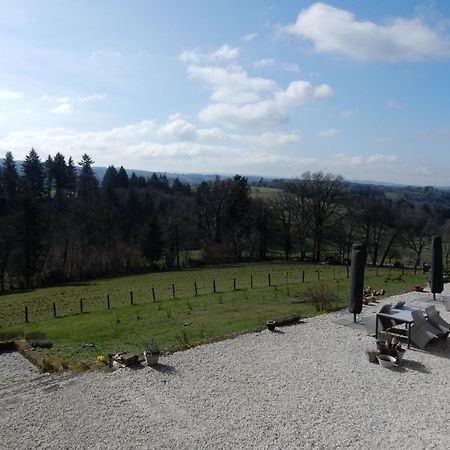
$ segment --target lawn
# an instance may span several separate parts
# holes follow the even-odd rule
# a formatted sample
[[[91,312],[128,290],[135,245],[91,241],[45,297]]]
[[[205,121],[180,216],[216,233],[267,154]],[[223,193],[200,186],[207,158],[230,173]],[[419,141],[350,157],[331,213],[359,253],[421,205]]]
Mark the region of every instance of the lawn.
[[[42,350],[48,354],[56,355],[71,363],[93,358],[97,355],[115,351],[126,350],[140,353],[145,340],[154,339],[167,351],[217,339],[258,328],[271,318],[293,313],[305,317],[317,314],[315,307],[309,301],[309,294],[319,282],[327,284],[333,296],[332,308],[345,307],[347,303],[348,281],[346,267],[295,263],[263,263],[237,265],[158,273],[79,283],[0,296],[0,333],[17,330],[18,334],[42,331],[55,344],[51,350]],[[385,289],[387,295],[411,289],[414,284],[426,284],[426,275],[409,271],[366,268],[365,285],[378,290]],[[25,323],[24,307],[27,307],[29,323]],[[109,293],[110,309],[106,308]],[[82,299],[83,313],[79,312]],[[56,318],[54,314],[53,302],[56,309]]]

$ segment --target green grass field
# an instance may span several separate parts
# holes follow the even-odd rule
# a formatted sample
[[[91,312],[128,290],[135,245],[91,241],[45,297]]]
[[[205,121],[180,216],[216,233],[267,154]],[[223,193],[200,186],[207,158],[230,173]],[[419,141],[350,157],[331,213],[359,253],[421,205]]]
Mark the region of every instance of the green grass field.
[[[309,302],[309,294],[320,281],[327,284],[333,295],[333,308],[346,307],[348,287],[347,272],[344,266],[311,265],[296,263],[248,264],[159,273],[79,283],[12,294],[0,297],[0,333],[14,331],[20,334],[41,330],[55,345],[44,353],[56,355],[71,363],[93,358],[97,355],[115,351],[126,350],[140,353],[144,342],[151,338],[157,340],[164,351],[222,338],[262,326],[268,319],[292,313],[305,317],[317,314],[314,305]],[[402,275],[401,269],[380,269],[367,268],[364,284],[378,290],[385,289],[387,295],[409,290],[413,284],[425,284],[426,275],[407,272]],[[25,323],[24,307],[27,306],[29,323]],[[111,309],[107,310],[107,294],[109,294]],[[83,313],[80,312],[80,299],[83,299]],[[212,293],[214,280],[216,285],[216,293]],[[53,303],[58,317],[54,318]],[[133,291],[133,305],[129,299]],[[154,302],[151,289],[156,293]],[[269,287],[268,273],[272,279]],[[198,286],[196,296],[194,282]],[[304,283],[302,278],[303,270],[305,274]]]

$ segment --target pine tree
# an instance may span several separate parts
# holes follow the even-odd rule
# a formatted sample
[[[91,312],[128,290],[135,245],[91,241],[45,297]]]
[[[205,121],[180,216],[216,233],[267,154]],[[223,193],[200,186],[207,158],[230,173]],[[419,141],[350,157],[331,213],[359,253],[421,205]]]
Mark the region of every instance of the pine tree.
[[[33,147],[29,154],[25,158],[22,164],[23,175],[22,180],[23,178],[24,187],[29,190],[32,195],[37,198],[41,198],[45,192],[44,185],[45,176],[44,165],[41,161],[39,156]]]
[[[67,191],[69,196],[73,197],[77,189],[77,168],[76,168],[73,160],[70,156],[67,164],[66,177],[65,188]]]
[[[19,176],[17,171],[15,162],[13,156],[11,152],[7,152],[4,159],[3,166],[1,170],[1,179],[5,197],[6,201],[6,205],[7,209],[13,209],[15,205],[19,180]]]
[[[121,166],[118,172],[117,181],[117,187],[120,188],[127,189],[129,185],[129,178],[127,173],[125,169]]]
[[[45,182],[45,187],[46,193],[49,198],[51,198],[52,189],[54,176],[53,175],[53,159],[50,154],[44,164]]]
[[[82,160],[78,163],[81,167],[78,182],[78,192],[80,197],[84,200],[95,198],[98,192],[98,183],[91,165],[95,162],[86,154],[82,154]]]
[[[54,180],[55,188],[55,195],[59,198],[63,196],[63,192],[67,187],[68,171],[68,167],[62,154],[58,152],[55,156],[53,162],[52,172]]]

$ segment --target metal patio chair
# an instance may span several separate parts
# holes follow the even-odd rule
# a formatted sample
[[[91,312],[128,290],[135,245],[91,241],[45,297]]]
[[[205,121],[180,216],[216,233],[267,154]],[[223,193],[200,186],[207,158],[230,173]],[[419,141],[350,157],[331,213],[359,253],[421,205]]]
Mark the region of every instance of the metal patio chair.
[[[435,327],[440,329],[443,334],[447,337],[450,332],[450,323],[447,322],[441,317],[439,312],[434,305],[431,305],[425,308],[428,318],[428,322],[430,322]]]
[[[427,321],[422,311],[418,310],[411,312],[414,322],[411,326],[410,333],[411,331],[411,340],[415,346],[423,350],[427,344],[432,341],[442,336],[441,329],[437,328]]]

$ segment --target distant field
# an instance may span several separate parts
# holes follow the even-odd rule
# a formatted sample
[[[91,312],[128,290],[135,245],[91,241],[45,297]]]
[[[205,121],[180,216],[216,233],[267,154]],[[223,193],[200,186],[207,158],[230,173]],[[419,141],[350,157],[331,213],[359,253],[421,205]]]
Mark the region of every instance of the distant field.
[[[319,281],[327,283],[336,297],[335,307],[344,307],[347,303],[348,282],[346,268],[342,266],[312,265],[288,263],[263,264],[249,264],[160,273],[73,284],[7,295],[0,297],[0,332],[15,330],[25,333],[36,330],[45,332],[48,338],[54,342],[54,348],[46,353],[54,354],[72,362],[123,349],[140,353],[144,341],[154,337],[165,350],[189,344],[199,343],[255,328],[264,324],[267,319],[295,312],[302,317],[316,314],[315,308],[308,300],[310,291]],[[401,269],[379,269],[377,277],[375,269],[367,268],[365,285],[378,290],[385,288],[387,295],[410,289],[413,284],[425,284],[426,275],[409,273],[402,274]],[[28,310],[29,323],[24,323],[24,311],[26,305]],[[53,317],[53,303],[55,303],[57,318]],[[107,309],[107,293],[110,298],[110,310]],[[83,304],[83,313],[80,312],[80,298]],[[133,306],[129,293],[133,291]],[[212,293],[215,280],[216,293]],[[196,296],[194,282],[198,286]],[[151,290],[155,291],[155,302]],[[92,343],[96,347],[85,347]],[[303,270],[306,278],[303,283]],[[269,273],[271,284],[269,288]]]
[[[251,190],[251,196],[254,198],[270,198],[281,192],[282,192],[282,190],[277,188],[261,187],[252,187]]]

